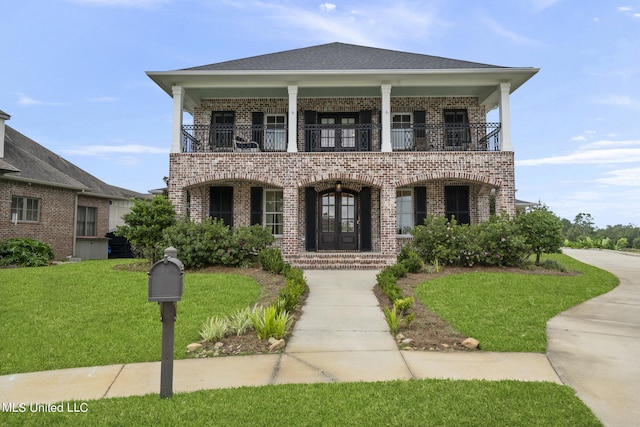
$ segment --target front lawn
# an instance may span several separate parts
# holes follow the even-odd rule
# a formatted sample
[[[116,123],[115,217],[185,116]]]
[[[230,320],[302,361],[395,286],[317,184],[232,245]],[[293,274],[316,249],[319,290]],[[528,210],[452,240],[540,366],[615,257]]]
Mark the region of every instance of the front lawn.
[[[106,399],[70,404],[70,408],[85,408],[85,413],[0,413],[3,425],[27,426],[34,425],[111,425],[115,426],[146,425],[293,426],[370,426],[374,425],[423,426],[600,426],[600,422],[568,387],[550,383],[506,381],[493,382],[485,381],[413,380],[371,383],[298,384],[203,391],[175,395],[170,399],[160,400],[158,394],[139,397]]]
[[[53,369],[151,361],[160,361],[162,326],[158,304],[147,302],[148,278],[147,273],[114,269],[115,265],[136,261],[116,260],[86,261],[49,267],[0,269],[0,375]],[[235,309],[253,304],[260,296],[260,286],[252,278],[238,274],[200,274],[188,272],[185,276],[184,294],[177,307],[177,320],[175,326],[175,359],[184,358],[186,346],[191,342],[200,340],[199,331],[204,320],[215,314],[228,314]]]
[[[472,272],[441,277],[426,281],[414,289],[421,303],[437,314],[463,334],[478,339],[482,350],[512,352],[546,352],[546,324],[549,319],[574,306],[611,290],[618,284],[618,279],[610,273],[582,263],[565,255],[549,255],[544,258],[555,259],[568,269],[580,273],[573,275],[534,274],[503,272]]]

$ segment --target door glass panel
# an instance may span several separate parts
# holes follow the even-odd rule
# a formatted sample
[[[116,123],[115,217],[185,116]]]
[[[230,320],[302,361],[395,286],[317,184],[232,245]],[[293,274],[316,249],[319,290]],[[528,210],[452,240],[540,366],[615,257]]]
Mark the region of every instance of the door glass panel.
[[[354,148],[356,144],[355,129],[355,118],[341,118],[341,125],[349,125],[347,126],[343,126],[341,143],[342,147],[347,148]]]
[[[321,118],[321,124],[325,126],[321,130],[321,147],[327,148],[331,147],[335,147],[335,130],[334,126],[330,126],[335,124],[335,118]]]
[[[343,193],[341,199],[341,222],[340,226],[341,232],[355,232],[355,196],[348,193]]]
[[[392,117],[392,130],[391,128],[392,146],[393,150],[409,150],[413,148],[413,131],[411,127],[411,114],[395,113]]]
[[[323,194],[321,206],[322,210],[322,223],[321,227],[323,232],[335,232],[335,220],[336,214],[335,197],[335,193]]]

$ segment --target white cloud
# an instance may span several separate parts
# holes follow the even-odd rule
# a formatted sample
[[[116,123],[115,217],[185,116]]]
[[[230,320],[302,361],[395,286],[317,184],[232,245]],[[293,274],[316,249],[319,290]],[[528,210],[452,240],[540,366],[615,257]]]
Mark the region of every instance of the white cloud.
[[[378,3],[344,10],[331,3],[325,3],[316,9],[310,9],[291,3],[285,6],[275,1],[256,2],[254,6],[260,8],[262,19],[270,21],[266,28],[272,27],[276,32],[285,30],[290,34],[303,30],[303,34],[311,34],[315,40],[335,41],[380,47],[391,47],[398,42],[406,46],[407,39],[418,39],[423,42],[432,36],[441,33],[443,28],[449,25],[442,17],[436,16],[429,5],[410,1],[400,1],[392,3]]]
[[[524,45],[533,45],[539,43],[535,40],[509,30],[504,27],[497,21],[492,18],[488,17],[484,17],[483,20],[485,26],[499,36],[508,39],[517,44]]]
[[[640,187],[640,167],[636,167],[638,168],[633,168],[617,170],[606,173],[607,177],[601,178],[596,180],[598,183],[621,186],[627,186]]]
[[[331,3],[324,3],[320,5],[320,9],[325,12],[330,12],[335,10],[336,9],[336,5]]]
[[[46,106],[44,105],[53,106],[61,106],[66,104],[58,102],[47,102],[34,99],[24,94],[20,93],[18,95],[18,102],[17,100],[18,105],[27,106],[35,106],[39,105]]]
[[[516,161],[517,166],[565,165],[572,164],[594,164],[598,165],[607,164],[619,164],[636,162],[640,162],[640,140],[636,141],[615,141],[603,140],[581,146],[577,151],[566,155],[546,157],[537,159],[528,159]]]
[[[614,106],[626,106],[633,105],[634,101],[629,97],[624,95],[620,95],[610,94],[608,96],[594,100],[594,103],[598,104]]]
[[[543,10],[552,6],[556,3],[557,3],[562,0],[532,0],[533,5],[536,10],[538,11]]]
[[[170,149],[142,145],[138,144],[128,144],[126,145],[113,146],[107,145],[92,145],[86,146],[76,149],[66,149],[62,150],[63,153],[68,155],[89,156],[103,156],[111,154],[168,154]]]
[[[577,137],[572,137],[571,140],[574,141],[585,141],[586,139],[586,137],[582,136],[575,136]]]

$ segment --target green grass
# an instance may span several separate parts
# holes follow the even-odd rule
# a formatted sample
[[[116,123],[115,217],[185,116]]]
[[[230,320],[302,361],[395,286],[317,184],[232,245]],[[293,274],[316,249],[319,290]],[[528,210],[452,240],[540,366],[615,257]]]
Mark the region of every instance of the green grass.
[[[353,383],[269,386],[256,388],[245,387],[234,389],[203,391],[175,395],[170,399],[160,400],[158,395],[87,401],[84,413],[0,413],[2,425],[38,426],[66,425],[102,425],[106,426],[155,425],[285,426],[304,425],[348,426],[397,425],[466,426],[601,426],[600,422],[568,387],[550,383],[528,383],[513,381],[490,382],[486,381],[414,380],[377,383]]]
[[[498,273],[471,273],[441,277],[421,284],[416,289],[416,294],[422,303],[447,321],[457,330],[480,341],[482,349],[488,351],[521,352],[546,352],[546,322],[556,315],[580,303],[611,290],[618,284],[618,279],[610,273],[579,262],[565,255],[550,255],[545,258],[555,259],[569,269],[582,273],[574,276]]]
[[[118,260],[86,261],[49,267],[0,269],[0,375],[63,368],[139,362],[160,360],[162,326],[158,304],[147,302],[148,278],[147,273],[113,270],[114,266],[128,261]],[[175,326],[175,359],[184,358],[186,346],[191,342],[200,340],[199,333],[202,323],[214,314],[229,314],[236,309],[256,302],[261,289],[253,279],[238,274],[202,274],[186,273],[183,300],[177,303],[177,320]]]

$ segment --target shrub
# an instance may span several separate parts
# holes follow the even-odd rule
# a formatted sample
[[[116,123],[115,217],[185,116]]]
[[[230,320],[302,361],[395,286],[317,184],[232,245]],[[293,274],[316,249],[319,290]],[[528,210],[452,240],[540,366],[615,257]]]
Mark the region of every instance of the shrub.
[[[295,274],[291,276],[292,277],[287,278],[285,287],[281,289],[279,295],[282,300],[284,300],[284,310],[291,312],[295,309],[301,297],[306,290],[306,283],[303,277],[300,281]]]
[[[406,268],[408,273],[416,273],[421,271],[424,267],[424,263],[419,254],[414,250],[410,249],[409,245],[402,246],[402,248],[397,258],[398,263],[400,263]]]
[[[550,259],[546,259],[545,261],[541,263],[541,266],[545,268],[545,269],[554,270],[562,272],[567,272],[568,270],[564,265],[555,260]]]
[[[163,232],[163,241],[157,246],[174,246],[178,251],[178,256],[185,266],[191,268],[200,268],[212,265],[239,266],[245,266],[257,261],[258,253],[272,243],[274,239],[272,235],[260,226],[242,227],[235,230],[224,224],[223,220],[208,218],[198,223],[189,219],[178,221]]]
[[[394,273],[392,268],[387,267],[376,275],[378,287],[379,285],[381,289],[389,299],[390,301],[394,301],[398,299],[402,298],[402,293],[401,289],[397,285],[397,278]]]
[[[472,266],[477,262],[478,246],[471,237],[469,225],[458,225],[454,217],[450,220],[444,217],[437,217],[432,214],[428,214],[424,221],[424,225],[415,226],[412,230],[413,239],[411,246],[427,264],[451,265]]]
[[[536,255],[536,265],[540,265],[540,258],[542,253],[559,253],[564,240],[562,232],[562,221],[549,210],[545,204],[531,209],[515,218],[520,229],[520,233],[524,238],[525,242],[529,247],[531,253]]]
[[[274,306],[270,306],[257,310],[252,314],[252,322],[260,340],[265,340],[271,338],[282,339],[286,334],[293,323],[293,319],[286,310],[278,312]]]
[[[238,309],[231,314],[228,318],[229,331],[234,332],[238,336],[245,334],[247,330],[253,326],[251,318],[252,310],[249,306],[244,308]]]
[[[49,244],[32,239],[26,238],[11,238],[0,245],[0,265],[18,265],[24,267],[35,267],[48,265],[49,262],[53,260],[54,256],[53,250]]]
[[[503,215],[499,216],[492,216],[490,220],[475,226],[475,240],[478,244],[481,251],[478,256],[478,262],[483,265],[494,266],[521,266],[525,258],[527,258],[529,248],[526,244],[525,237],[520,234],[518,226],[515,222],[510,219],[508,215]]]
[[[393,335],[397,335],[400,325],[400,321],[402,317],[398,315],[397,311],[395,303],[391,309],[383,305],[383,311],[386,320],[391,331]]]
[[[405,313],[412,308],[415,302],[415,300],[413,296],[409,296],[409,297],[397,299],[394,301],[394,305],[400,313]]]
[[[210,342],[215,342],[223,338],[226,334],[229,328],[229,324],[227,318],[218,316],[213,316],[206,321],[203,325],[200,334],[203,340]]]
[[[129,213],[125,214],[122,218],[126,226],[118,226],[115,234],[127,238],[131,244],[135,252],[150,260],[152,263],[162,258],[163,254],[163,248],[158,247],[158,243],[162,240],[163,232],[166,228],[171,227],[176,221],[174,208],[166,196],[160,195],[156,195],[151,201],[136,199]]]
[[[261,250],[258,254],[258,260],[263,269],[270,272],[277,274],[283,273],[285,268],[286,264],[282,256],[280,249],[273,247],[269,247]]]

